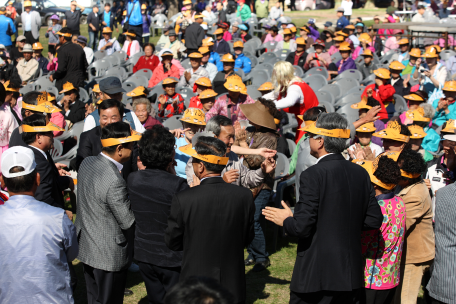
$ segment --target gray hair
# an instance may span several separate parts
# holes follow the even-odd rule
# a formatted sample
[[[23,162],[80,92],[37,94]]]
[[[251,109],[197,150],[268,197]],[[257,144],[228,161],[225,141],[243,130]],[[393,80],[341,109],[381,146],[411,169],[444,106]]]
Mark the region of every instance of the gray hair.
[[[143,98],[139,98],[135,100],[134,100],[132,105],[133,111],[136,111],[136,106],[140,104],[145,104],[147,107],[147,112],[150,113],[151,111],[151,105],[150,101],[146,98],[142,97]]]
[[[321,113],[318,117],[316,123],[316,127],[323,128],[328,130],[337,129],[348,129],[348,122],[346,118],[341,115],[337,113]],[[346,143],[347,139],[343,138],[338,138],[325,136],[321,136],[324,140],[324,147],[327,153],[342,153],[346,147]]]
[[[216,115],[207,121],[205,130],[213,132],[217,137],[220,135],[222,126],[231,126],[233,125],[232,121],[228,117],[220,115]]]
[[[435,111],[434,107],[430,104],[426,103],[422,103],[421,102],[420,107],[422,107],[424,111],[424,117],[433,119],[432,118],[434,117]]]

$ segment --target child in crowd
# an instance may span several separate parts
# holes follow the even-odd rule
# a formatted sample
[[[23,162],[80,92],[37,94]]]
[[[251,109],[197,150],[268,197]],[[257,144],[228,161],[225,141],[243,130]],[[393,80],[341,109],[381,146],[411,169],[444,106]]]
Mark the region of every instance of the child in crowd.
[[[376,157],[383,152],[382,147],[372,142],[372,136],[376,129],[373,122],[367,123],[362,125],[356,129],[356,139],[354,144],[349,147],[349,153],[357,151],[360,147],[363,149],[368,146],[369,146],[371,150],[374,157]],[[358,157],[353,157],[356,158]]]
[[[271,82],[265,82],[267,83],[263,83],[258,89],[258,90],[262,95],[263,96],[271,92],[274,88]]]
[[[52,26],[48,27],[47,31],[46,32],[44,37],[49,38],[48,45],[48,52],[53,55],[55,55],[56,51],[56,47],[59,43],[59,35],[57,34],[62,28],[62,26],[58,23],[60,20],[58,16],[54,14],[49,18],[52,22]]]
[[[195,83],[193,88],[193,92],[197,94],[196,96],[193,96],[190,100],[189,108],[197,108],[202,109],[202,104],[200,100],[199,96],[203,91],[208,89],[212,89],[212,84],[209,78],[205,77],[200,77]]]

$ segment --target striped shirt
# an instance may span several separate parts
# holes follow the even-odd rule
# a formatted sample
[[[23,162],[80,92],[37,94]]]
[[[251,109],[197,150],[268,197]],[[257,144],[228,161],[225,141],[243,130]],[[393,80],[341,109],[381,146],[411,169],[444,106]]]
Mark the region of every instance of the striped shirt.
[[[431,278],[427,287],[432,298],[445,303],[456,303],[456,211],[455,204],[456,188],[456,184],[452,184],[438,190],[436,195],[435,212],[435,233],[436,253],[434,263],[434,267]]]

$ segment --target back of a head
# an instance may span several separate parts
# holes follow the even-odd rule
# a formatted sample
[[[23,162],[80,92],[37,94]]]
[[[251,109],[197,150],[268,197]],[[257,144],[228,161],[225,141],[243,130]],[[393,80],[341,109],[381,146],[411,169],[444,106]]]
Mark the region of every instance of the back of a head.
[[[124,113],[124,107],[123,103],[117,100],[113,99],[106,99],[101,102],[98,107],[98,114],[101,115],[101,110],[105,110],[110,108],[117,107],[119,111],[120,117],[123,117]]]
[[[258,97],[258,101],[266,107],[271,115],[275,118],[276,118],[278,111],[275,103],[274,102],[274,101],[260,97],[259,99]]]
[[[65,27],[61,29],[60,32],[60,33],[65,34],[72,34],[72,31],[67,27]],[[64,37],[64,39],[67,41],[71,41],[72,37],[72,36],[68,37]]]
[[[336,129],[348,129],[348,122],[346,118],[341,115],[337,113],[321,113],[316,122],[316,127],[325,129],[329,130]],[[324,140],[324,147],[327,153],[342,153],[346,147],[347,138],[340,138],[325,136],[323,136]]]
[[[31,105],[37,105],[37,104],[38,95],[39,97],[42,93],[38,91],[33,91],[26,93],[23,97],[22,102],[24,102]]]
[[[372,97],[368,97],[367,101],[367,105],[372,107],[379,106],[380,106],[380,105],[379,101]]]
[[[109,124],[103,128],[102,129],[101,139],[118,138],[122,138],[127,137],[131,135],[131,131],[130,126],[129,124],[125,122],[120,121],[113,123]],[[109,154],[112,154],[116,149],[117,145],[112,146],[104,147],[101,150]],[[131,143],[124,143],[126,144],[121,144],[123,145],[127,145]]]
[[[316,106],[318,107],[313,107],[309,109],[304,113],[303,118],[304,121],[316,121],[320,114],[323,113],[327,113],[325,108],[321,106]]]
[[[226,147],[225,143],[218,139],[213,137],[208,137],[202,136],[198,138],[198,141],[194,147],[195,151],[199,154],[204,155],[213,155],[221,157],[224,157],[226,153]],[[225,165],[214,164],[206,162],[201,160],[196,160],[203,163],[207,170],[208,171],[216,173],[221,173],[225,167]]]
[[[184,281],[177,284],[168,292],[164,300],[165,304],[229,304],[234,303],[234,299],[231,293],[219,284],[215,279],[204,277],[189,277]]]
[[[232,120],[225,116],[219,115],[214,115],[206,124],[206,126],[205,130],[209,132],[209,131],[214,133],[216,135],[214,136],[219,136],[221,132],[221,127],[229,126],[233,126]]]
[[[2,176],[4,183],[4,185],[8,190],[10,194],[30,194],[26,192],[32,191],[37,181],[37,174],[34,154],[31,148],[19,146],[14,146],[3,152],[1,159]]]
[[[397,185],[401,176],[399,167],[396,161],[386,156],[381,156],[378,161],[377,168],[374,173],[375,177],[385,184],[392,184]],[[392,192],[394,190],[388,190],[382,187],[382,191],[384,194]]]
[[[426,170],[426,165],[422,155],[418,151],[414,151],[410,149],[404,149],[398,158],[397,162],[399,165],[400,169],[410,174],[415,174],[418,176],[414,178],[410,178],[402,176],[401,175],[401,179],[409,181],[409,184],[413,184],[422,180],[422,175]]]
[[[175,138],[168,130],[161,125],[155,125],[150,129],[145,131],[142,136],[139,142],[139,156],[143,165],[150,169],[166,170],[169,163],[173,161]]]
[[[44,115],[40,114],[34,114],[24,118],[22,122],[22,125],[26,125],[34,127],[39,126],[46,126],[46,118]],[[36,134],[41,134],[38,132],[22,132],[22,140],[23,140],[25,144],[29,145],[36,141]]]

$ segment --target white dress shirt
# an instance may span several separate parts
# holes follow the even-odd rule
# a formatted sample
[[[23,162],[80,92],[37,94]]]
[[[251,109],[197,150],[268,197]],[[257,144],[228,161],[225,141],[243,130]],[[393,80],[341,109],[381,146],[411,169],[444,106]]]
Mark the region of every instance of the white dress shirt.
[[[29,147],[33,148],[37,150],[43,154],[43,155],[46,159],[47,161],[47,156],[45,152],[42,150],[34,146],[29,145]]]
[[[326,154],[320,157],[316,160],[315,164],[318,164],[319,161],[325,157],[329,155],[334,154],[335,153],[329,153],[327,154]]]
[[[120,173],[121,172],[123,168],[123,165],[110,157],[102,152],[100,154],[104,157],[106,158],[116,165],[117,169],[118,169]]]

